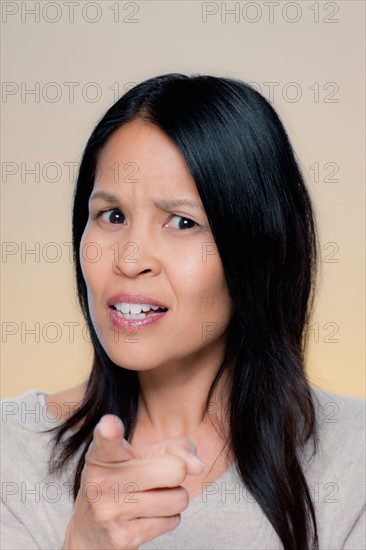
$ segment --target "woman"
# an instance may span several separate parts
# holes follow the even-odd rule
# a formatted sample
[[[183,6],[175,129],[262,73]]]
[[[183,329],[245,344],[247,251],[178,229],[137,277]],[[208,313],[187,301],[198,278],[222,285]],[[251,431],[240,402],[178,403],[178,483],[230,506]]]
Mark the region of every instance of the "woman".
[[[2,403],[6,442],[3,548],[123,549],[128,548],[280,548],[302,550],[310,548],[364,548],[363,431],[364,400],[327,393],[309,384],[305,370],[308,327],[314,301],[319,242],[311,202],[285,130],[271,105],[252,88],[239,80],[202,75],[168,74],[149,79],[131,89],[112,106],[96,126],[84,150],[75,191],[73,211],[73,241],[76,279],[80,304],[90,330],[95,353],[90,378],[81,385],[53,395],[37,390]],[[42,404],[38,422],[22,416],[22,404],[29,408]],[[29,483],[40,486],[37,505],[27,497]]]

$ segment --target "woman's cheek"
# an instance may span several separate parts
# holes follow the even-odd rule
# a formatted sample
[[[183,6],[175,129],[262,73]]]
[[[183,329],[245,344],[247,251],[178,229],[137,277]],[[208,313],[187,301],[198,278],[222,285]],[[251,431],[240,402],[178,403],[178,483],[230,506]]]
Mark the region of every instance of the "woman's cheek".
[[[93,232],[87,229],[86,229],[82,237],[80,244],[80,261],[82,272],[86,283],[92,290],[94,286],[94,281],[97,277],[97,273],[101,272],[103,264],[103,256],[105,256],[105,251],[103,255],[103,249],[98,239],[93,236]]]
[[[99,232],[94,230],[87,225],[85,229],[82,237],[80,243],[80,259],[81,263],[83,263],[85,267],[92,264],[97,264],[101,265],[106,258],[107,246],[108,242],[105,242],[105,239],[101,239]]]

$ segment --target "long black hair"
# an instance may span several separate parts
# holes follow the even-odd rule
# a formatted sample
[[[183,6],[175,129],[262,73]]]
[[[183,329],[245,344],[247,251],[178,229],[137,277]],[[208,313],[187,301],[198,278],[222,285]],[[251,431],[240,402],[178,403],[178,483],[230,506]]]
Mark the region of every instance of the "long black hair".
[[[109,137],[126,122],[139,118],[155,124],[173,140],[182,154],[196,184],[220,255],[227,284],[234,308],[230,322],[225,356],[207,396],[207,403],[224,372],[232,381],[228,412],[230,431],[228,443],[234,455],[241,479],[262,509],[287,550],[318,549],[318,540],[315,512],[301,463],[300,451],[312,440],[314,456],[318,448],[316,416],[311,387],[306,375],[305,359],[316,284],[319,242],[312,203],[287,134],[276,112],[267,100],[249,85],[237,79],[198,74],[188,75],[172,73],[148,79],[129,90],[111,106],[95,127],[83,152],[75,188],[72,221],[74,265],[79,302],[90,331],[94,353],[92,369],[81,405],[63,424],[55,427],[50,463],[50,473],[61,470],[73,458],[77,458],[74,473],[73,498],[78,494],[86,450],[92,440],[93,429],[103,414],[113,413],[124,421],[126,439],[131,440],[136,421],[139,390],[137,373],[112,362],[99,341],[89,312],[86,285],[81,271],[79,246],[88,217],[88,200],[93,188],[99,154]],[[61,436],[78,423],[82,424],[77,432],[66,439]]]

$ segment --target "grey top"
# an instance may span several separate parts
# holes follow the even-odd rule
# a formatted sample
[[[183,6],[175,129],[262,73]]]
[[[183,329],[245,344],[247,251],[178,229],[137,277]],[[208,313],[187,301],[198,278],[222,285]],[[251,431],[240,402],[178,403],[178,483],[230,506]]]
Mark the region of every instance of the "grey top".
[[[61,424],[57,414],[51,414],[51,408],[46,406],[44,398],[47,392],[35,389],[24,394],[1,401],[1,550],[62,549],[67,525],[73,510],[71,485],[72,471],[80,454],[76,455],[63,476],[47,476],[47,469],[51,434],[41,433],[42,429]],[[365,504],[365,399],[333,394],[311,386],[315,398],[321,450],[311,461],[305,456],[304,470],[315,508],[321,550],[346,549],[362,550],[366,549]],[[215,483],[205,485],[201,494],[194,497],[181,515],[181,522],[176,529],[139,546],[142,550],[185,549],[248,549],[252,550],[279,549],[283,547],[271,524],[241,481],[234,463]],[[72,432],[66,432],[65,439]]]

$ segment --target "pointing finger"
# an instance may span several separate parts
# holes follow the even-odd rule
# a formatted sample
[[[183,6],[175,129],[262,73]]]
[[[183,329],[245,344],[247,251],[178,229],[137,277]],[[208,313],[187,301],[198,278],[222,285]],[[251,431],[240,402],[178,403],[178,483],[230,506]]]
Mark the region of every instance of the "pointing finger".
[[[137,456],[131,446],[124,437],[124,424],[118,416],[110,414],[104,414],[100,421],[95,427],[93,433],[93,439],[85,456],[85,462],[92,465],[106,466],[107,463],[111,466],[130,460]]]

